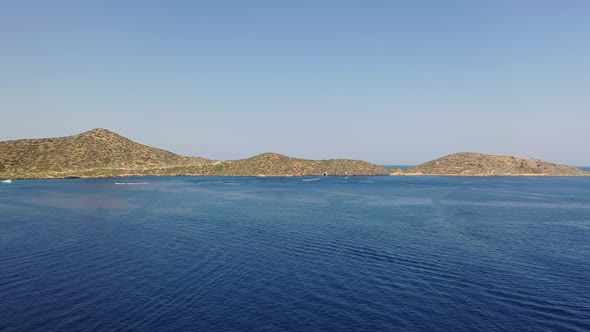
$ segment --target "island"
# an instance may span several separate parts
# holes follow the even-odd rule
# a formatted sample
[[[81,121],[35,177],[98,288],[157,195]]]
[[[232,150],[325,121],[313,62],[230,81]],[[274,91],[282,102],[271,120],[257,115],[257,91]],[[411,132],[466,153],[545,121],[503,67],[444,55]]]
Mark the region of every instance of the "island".
[[[428,162],[409,169],[388,169],[365,161],[348,159],[312,160],[291,157],[276,153],[264,153],[250,158],[237,160],[215,160],[198,157],[188,157],[138,143],[106,129],[98,128],[76,135],[53,138],[16,140],[0,142],[0,178],[13,179],[89,178],[110,177],[145,176],[272,176],[286,177],[299,176],[361,176],[394,175],[407,176],[424,175],[487,176],[588,176],[590,173],[571,166],[553,164],[535,159],[528,159],[506,156],[495,156],[476,153],[458,153]]]
[[[590,173],[571,166],[550,163],[542,160],[530,158],[526,159],[512,156],[498,156],[479,153],[464,152],[453,154],[421,164],[415,167],[403,171],[404,175],[443,175],[466,176],[588,176]]]
[[[0,142],[0,178],[22,179],[43,178],[86,178],[140,176],[307,176],[388,175],[391,170],[363,161],[346,159],[310,160],[290,157],[276,153],[264,153],[250,158],[238,160],[214,160],[198,157],[181,156],[171,152],[137,143],[109,130],[100,128],[75,135],[63,137],[39,139],[26,139]]]

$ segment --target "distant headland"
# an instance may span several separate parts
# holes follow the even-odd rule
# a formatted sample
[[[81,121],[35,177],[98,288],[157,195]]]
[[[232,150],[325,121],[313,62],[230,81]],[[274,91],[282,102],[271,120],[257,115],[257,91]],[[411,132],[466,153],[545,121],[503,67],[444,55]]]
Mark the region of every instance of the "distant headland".
[[[536,159],[530,158],[526,159],[512,156],[499,156],[476,153],[463,152],[453,154],[431,161],[427,162],[406,170],[405,175],[451,175],[474,176],[588,176],[590,173],[571,166],[556,164]]]
[[[35,139],[24,139],[0,142],[0,178],[22,179],[45,178],[54,178],[148,176],[304,176],[419,175],[451,175],[488,176],[492,175],[519,176],[588,176],[590,173],[570,166],[553,164],[539,160],[487,155],[475,153],[458,153],[425,163],[409,169],[389,169],[363,161],[346,159],[310,160],[290,157],[276,153],[264,153],[250,158],[238,160],[213,160],[197,157],[187,157],[178,155],[171,152],[137,143],[106,129],[95,129],[76,135],[55,138]]]

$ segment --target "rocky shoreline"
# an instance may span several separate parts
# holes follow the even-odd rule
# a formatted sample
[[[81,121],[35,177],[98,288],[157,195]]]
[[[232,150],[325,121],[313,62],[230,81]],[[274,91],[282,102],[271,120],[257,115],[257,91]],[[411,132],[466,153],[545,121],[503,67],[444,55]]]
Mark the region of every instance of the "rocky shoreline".
[[[528,177],[551,176],[589,176],[590,173],[571,166],[555,164],[536,159],[527,159],[509,156],[496,156],[477,153],[458,153],[447,156],[407,169],[389,169],[363,161],[347,159],[311,160],[291,157],[276,153],[264,153],[250,158],[237,160],[211,160],[206,158],[181,156],[168,151],[139,144],[106,129],[94,129],[77,135],[43,139],[28,139],[0,142],[0,178],[15,179],[60,179],[83,178],[116,178],[146,176],[222,176],[267,177],[328,176],[524,176]]]

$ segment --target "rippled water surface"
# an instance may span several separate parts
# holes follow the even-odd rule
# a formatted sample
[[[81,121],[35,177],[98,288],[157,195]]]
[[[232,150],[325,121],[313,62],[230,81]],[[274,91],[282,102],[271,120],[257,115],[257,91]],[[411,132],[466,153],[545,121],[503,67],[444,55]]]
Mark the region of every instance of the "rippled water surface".
[[[510,331],[590,331],[590,178],[381,177],[355,178],[175,178],[21,181],[0,185],[0,331],[95,330],[297,330]]]

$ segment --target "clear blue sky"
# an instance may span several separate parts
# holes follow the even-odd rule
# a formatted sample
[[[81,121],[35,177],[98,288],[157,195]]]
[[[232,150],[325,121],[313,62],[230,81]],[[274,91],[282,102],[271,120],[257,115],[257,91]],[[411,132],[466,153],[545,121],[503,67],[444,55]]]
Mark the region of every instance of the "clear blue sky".
[[[238,159],[269,151],[305,158],[355,158],[381,164],[415,164],[455,152],[468,151],[537,158],[575,165],[590,165],[590,1],[490,1],[345,1],[313,0],[159,1],[17,1],[0,1],[0,140],[71,135],[97,127],[107,128],[139,142],[183,154],[218,159]]]

